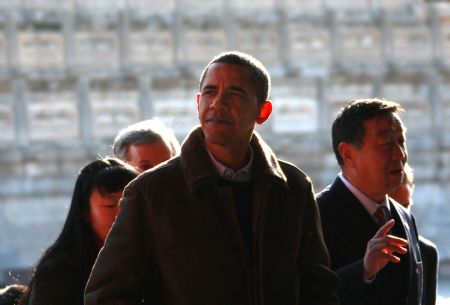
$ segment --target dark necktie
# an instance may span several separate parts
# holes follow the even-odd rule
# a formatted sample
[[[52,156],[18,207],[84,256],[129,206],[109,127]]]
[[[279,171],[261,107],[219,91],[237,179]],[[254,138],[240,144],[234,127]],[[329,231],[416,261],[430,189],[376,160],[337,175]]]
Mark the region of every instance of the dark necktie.
[[[386,207],[384,206],[380,206],[376,211],[374,214],[375,218],[377,219],[377,223],[380,227],[384,225],[387,222],[388,218],[387,214],[388,212]]]

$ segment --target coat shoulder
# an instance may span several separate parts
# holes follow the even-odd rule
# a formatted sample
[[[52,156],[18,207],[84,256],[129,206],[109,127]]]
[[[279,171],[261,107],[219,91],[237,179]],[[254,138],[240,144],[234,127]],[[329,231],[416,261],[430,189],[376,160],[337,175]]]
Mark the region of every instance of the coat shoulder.
[[[336,178],[334,182],[326,187],[316,195],[316,199],[320,213],[322,221],[322,226],[328,226],[330,222],[335,223],[336,215],[340,215],[342,207],[342,202],[350,203],[352,199],[348,192],[349,192],[339,179],[340,178]]]
[[[438,250],[436,245],[431,241],[424,237],[420,235],[419,236],[419,245],[421,249],[424,253],[426,252],[428,256],[432,257],[433,259],[437,261],[438,259]]]
[[[332,203],[337,200],[338,196],[337,192],[336,191],[335,186],[331,185],[329,185],[321,191],[320,192],[316,194],[316,199],[319,206],[319,208],[331,208],[336,205]]]
[[[169,183],[169,182],[173,183],[173,179],[181,176],[180,173],[181,170],[180,165],[180,161],[179,156],[171,159],[166,162],[162,163],[155,167],[141,174],[129,184],[134,187],[147,186],[154,182],[158,181],[158,183]]]
[[[312,182],[309,176],[302,170],[295,165],[289,162],[282,160],[278,160],[278,164],[279,163],[281,168],[288,179],[288,180],[293,179],[295,179],[305,184],[311,184]]]

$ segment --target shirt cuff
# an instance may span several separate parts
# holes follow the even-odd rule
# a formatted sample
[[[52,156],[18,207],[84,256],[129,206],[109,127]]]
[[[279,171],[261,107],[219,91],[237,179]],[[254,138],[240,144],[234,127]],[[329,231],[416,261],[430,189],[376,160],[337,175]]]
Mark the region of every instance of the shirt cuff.
[[[377,276],[371,277],[373,278],[367,279],[367,278],[363,276],[363,282],[366,284],[371,284],[375,281],[376,277]]]

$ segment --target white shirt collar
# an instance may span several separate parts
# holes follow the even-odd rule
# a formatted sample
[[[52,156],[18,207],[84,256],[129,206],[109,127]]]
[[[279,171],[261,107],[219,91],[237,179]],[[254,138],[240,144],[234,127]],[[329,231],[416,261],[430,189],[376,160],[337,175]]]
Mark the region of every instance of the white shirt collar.
[[[349,182],[342,174],[343,173],[339,173],[338,176],[344,184],[350,191],[358,200],[368,212],[369,214],[373,216],[376,210],[381,206],[385,206],[390,211],[388,202],[388,198],[386,194],[384,200],[380,203],[375,202],[360,191]]]
[[[223,178],[236,182],[247,182],[251,180],[251,166],[253,162],[253,155],[254,157],[253,148],[249,147],[250,158],[247,164],[239,170],[235,171],[227,167],[214,158],[212,154],[205,145],[207,151],[217,171]]]

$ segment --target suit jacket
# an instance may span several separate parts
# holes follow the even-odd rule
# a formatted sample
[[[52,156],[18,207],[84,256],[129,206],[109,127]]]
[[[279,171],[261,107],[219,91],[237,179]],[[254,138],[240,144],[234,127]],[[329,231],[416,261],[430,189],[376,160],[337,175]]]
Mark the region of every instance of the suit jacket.
[[[424,276],[424,290],[423,305],[435,305],[436,303],[437,280],[438,270],[438,252],[435,244],[423,237],[419,235],[419,244],[423,262]]]
[[[421,305],[423,280],[422,262],[415,222],[410,212],[394,201],[390,200],[391,217],[396,220],[391,234],[408,239],[408,253],[400,256],[401,262],[397,264],[389,263],[378,273],[375,280],[370,284],[366,284],[363,280],[363,260],[367,243],[375,234],[379,228],[372,217],[344,184],[338,176],[332,184],[316,196],[321,216],[323,233],[330,257],[331,267],[337,274],[339,286],[338,294],[342,305],[350,304],[361,305]]]

